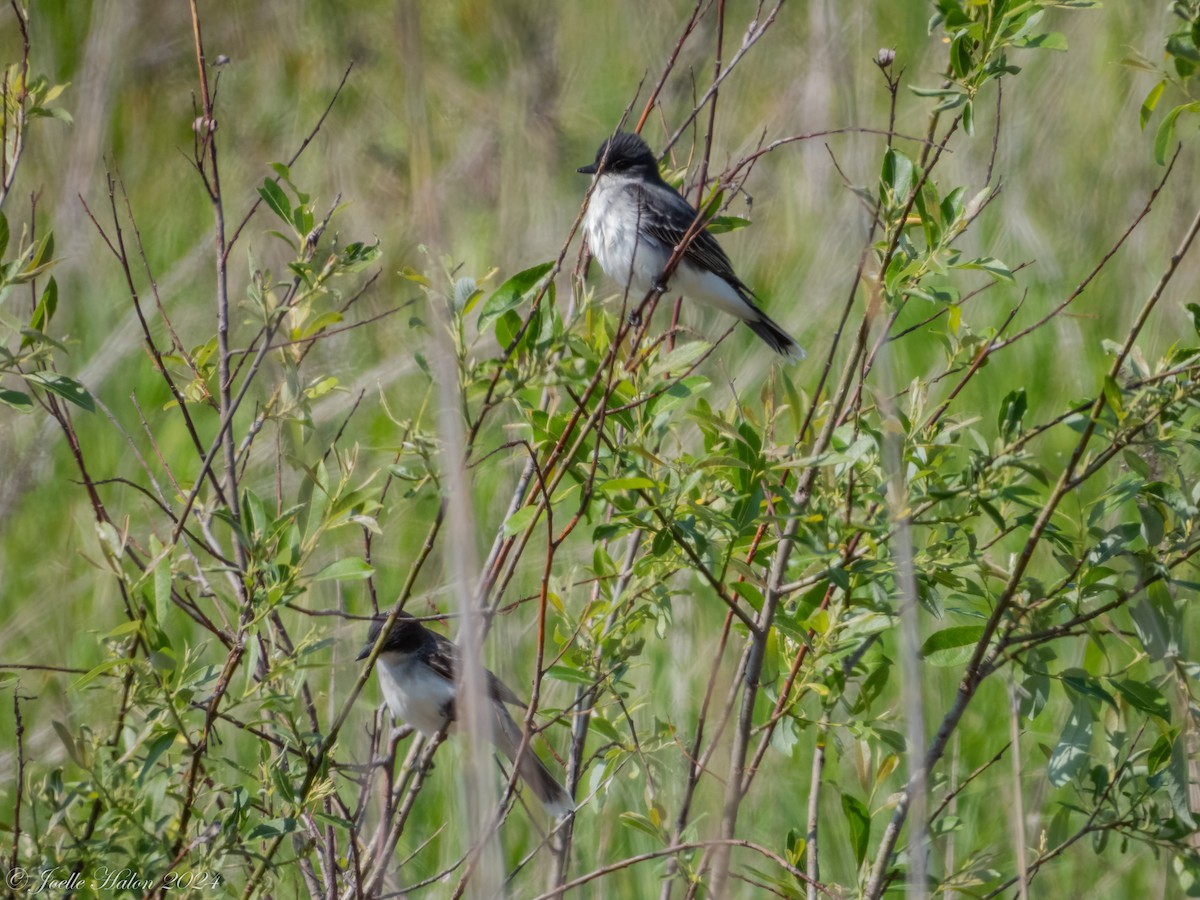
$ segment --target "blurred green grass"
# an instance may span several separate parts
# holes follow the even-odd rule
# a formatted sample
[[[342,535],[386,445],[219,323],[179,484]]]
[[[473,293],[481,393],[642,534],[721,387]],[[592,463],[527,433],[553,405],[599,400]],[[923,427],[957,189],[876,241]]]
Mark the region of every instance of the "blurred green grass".
[[[691,6],[687,3],[546,4],[525,0],[327,3],[233,2],[203,10],[207,54],[230,57],[219,78],[219,141],[230,220],[239,221],[272,162],[288,158],[321,114],[348,63],[355,62],[347,88],[295,171],[297,182],[328,205],[339,193],[350,205],[338,226],[347,239],[379,239],[386,255],[380,282],[358,308],[362,318],[415,296],[400,267],[434,270],[443,258],[476,274],[497,266],[500,278],[555,255],[578,210],[587,182],[577,174],[648,74],[634,116]],[[186,5],[79,3],[36,2],[32,8],[33,68],[71,86],[63,100],[76,124],[38,123],[6,213],[15,227],[37,191],[38,229],[54,228],[61,257],[59,327],[72,337],[71,355],[59,363],[106,403],[131,433],[140,427],[128,398],[135,393],[161,442],[185,439],[147,365],[118,268],[84,213],[78,194],[106,222],[105,169],[114,167],[125,181],[167,308],[185,336],[207,336],[212,304],[211,210],[189,163],[196,72]],[[1028,288],[1016,327],[1034,320],[1068,295],[1135,216],[1161,174],[1136,118],[1151,76],[1116,63],[1133,48],[1154,58],[1167,16],[1156,5],[1114,3],[1100,11],[1055,15],[1051,26],[1067,33],[1070,53],[1021,53],[1022,74],[1006,81],[996,167],[1004,190],[967,239],[964,250],[1032,264],[1013,286],[998,285],[973,300],[963,319],[977,332],[998,324]],[[89,667],[102,659],[97,637],[124,620],[117,589],[86,558],[98,559],[90,509],[59,431],[37,416],[0,416],[0,618],[5,628],[3,660]],[[717,167],[752,149],[758,140],[849,126],[885,127],[887,95],[871,61],[881,46],[894,46],[907,84],[934,85],[941,49],[925,30],[929,6],[917,3],[846,4],[824,1],[785,6],[778,23],[721,90],[713,156]],[[811,353],[796,377],[811,386],[853,275],[866,225],[864,212],[833,169],[831,154],[855,185],[873,186],[882,150],[878,136],[850,133],[806,142],[764,158],[747,184],[754,226],[722,239],[741,272]],[[1098,339],[1120,333],[1170,256],[1195,201],[1187,190],[1170,191],[1071,312],[993,363],[1003,369],[970,385],[958,407],[991,420],[1009,389],[1026,387],[1032,423],[1092,390],[1104,356]],[[375,465],[387,461],[398,434],[377,401],[381,391],[396,415],[410,414],[425,390],[411,357],[420,338],[402,313],[318,345],[310,365],[352,387],[319,403],[316,422],[328,440],[360,388],[367,392],[355,426]],[[676,609],[677,634],[644,654],[638,680],[660,686],[639,716],[675,719],[681,732],[689,730],[707,665],[700,651],[721,617],[702,594]],[[1101,896],[1167,891],[1160,863],[1107,850],[1102,877],[1090,849],[1079,846],[1037,883],[1049,895],[1071,896],[1076,883]],[[30,756],[46,762],[64,756],[49,722],[103,720],[108,697],[66,691],[68,678],[30,674],[21,685],[39,698],[26,743]],[[746,811],[765,834],[802,822],[811,737],[804,734],[794,759],[768,755],[773,801]],[[420,511],[384,511],[378,557],[380,597],[394,594],[436,508],[428,501]],[[769,363],[748,334],[736,333],[711,365],[714,407],[759,384]],[[139,477],[124,445],[104,417],[75,416],[94,477]],[[981,102],[976,136],[947,159],[940,183],[978,191],[991,149],[992,120]],[[1188,260],[1144,345],[1151,358],[1192,328],[1180,302],[1193,296],[1198,264]],[[249,250],[260,265],[281,266],[281,250],[258,217],[233,255],[234,297],[246,286]],[[599,816],[581,866],[646,847],[612,815]],[[940,345],[919,333],[892,346],[898,382],[938,371]],[[826,794],[825,871],[834,880],[853,879],[838,798]],[[476,485],[482,549],[499,521],[515,468]],[[663,94],[666,128],[653,116],[645,132],[655,146],[690,107],[693,86],[676,76]],[[979,731],[984,715],[971,711],[962,733],[962,772],[992,755],[998,736]],[[711,74],[711,22],[680,57],[702,91]],[[437,820],[446,765],[399,850],[403,856]],[[337,637],[334,693],[344,690],[356,635],[320,620],[313,626]],[[366,597],[321,584],[304,605],[366,611]],[[923,134],[926,102],[901,89],[898,121],[905,134]],[[752,14],[753,3],[730,0],[727,57]],[[412,864],[412,880],[433,873],[452,853],[439,842]],[[830,764],[852,785],[855,744],[835,742]],[[641,781],[631,778],[605,805],[642,807]],[[927,686],[930,709],[944,709],[955,685],[948,674]],[[529,640],[528,628],[509,616],[492,646]],[[15,58],[18,45],[10,11],[0,19],[3,58]],[[1197,156],[1185,149],[1174,184],[1196,184]],[[684,320],[711,336],[725,324],[690,310]],[[997,798],[967,794],[961,804],[986,811]],[[983,709],[1006,702],[995,684],[977,702]],[[0,748],[13,747],[12,720],[0,718]],[[530,835],[513,826],[508,850],[515,856]],[[118,506],[140,505],[111,486],[106,494]],[[992,837],[1004,846],[1008,824],[997,816]],[[626,886],[648,883],[648,870],[624,875]],[[501,673],[518,685],[524,673],[498,662]],[[12,780],[13,754],[4,750],[0,770]],[[712,811],[720,798],[704,796],[698,809]],[[512,596],[531,590],[528,576]]]

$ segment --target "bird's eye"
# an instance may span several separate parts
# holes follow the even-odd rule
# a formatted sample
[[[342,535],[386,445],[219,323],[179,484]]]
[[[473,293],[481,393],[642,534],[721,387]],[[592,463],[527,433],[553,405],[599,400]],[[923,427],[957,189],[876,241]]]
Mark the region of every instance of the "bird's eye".
[[[622,159],[617,159],[612,162],[610,167],[615,171],[622,171],[628,169],[630,164],[629,160],[621,158]]]

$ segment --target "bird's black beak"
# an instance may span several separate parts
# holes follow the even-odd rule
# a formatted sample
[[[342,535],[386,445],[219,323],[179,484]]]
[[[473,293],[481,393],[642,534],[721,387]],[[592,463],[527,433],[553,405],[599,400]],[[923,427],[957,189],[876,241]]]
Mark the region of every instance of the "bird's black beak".
[[[591,175],[596,173],[597,167],[595,163],[587,165],[578,168],[577,172],[581,174],[587,174]]]
[[[374,646],[374,641],[368,641],[363,647],[356,658],[356,661],[361,661],[367,658],[370,654]]]

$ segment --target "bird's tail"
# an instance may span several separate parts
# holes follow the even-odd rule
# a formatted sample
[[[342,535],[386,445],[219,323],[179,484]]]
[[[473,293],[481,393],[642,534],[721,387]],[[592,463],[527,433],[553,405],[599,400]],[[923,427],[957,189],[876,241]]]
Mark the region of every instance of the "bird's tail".
[[[527,744],[517,767],[519,774],[550,815],[555,818],[559,818],[573,811],[575,807],[572,799],[566,790],[554,777],[533,751],[532,747]],[[520,746],[522,732],[512,716],[498,703],[493,703],[496,714],[495,741],[498,747],[512,761]]]
[[[806,355],[805,351],[795,340],[764,312],[756,306],[755,310],[757,317],[743,319],[747,325],[765,342],[777,353],[788,358],[793,361],[798,361],[804,359]]]

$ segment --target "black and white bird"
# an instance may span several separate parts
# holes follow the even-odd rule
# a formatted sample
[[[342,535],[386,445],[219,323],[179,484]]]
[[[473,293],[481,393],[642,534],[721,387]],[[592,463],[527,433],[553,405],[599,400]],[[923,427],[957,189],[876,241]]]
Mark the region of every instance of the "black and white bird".
[[[394,717],[407,723],[421,733],[431,736],[456,719],[457,679],[459,652],[457,646],[447,638],[429,629],[405,612],[400,611],[376,660],[376,671],[385,700]],[[491,740],[511,760],[516,758],[523,732],[504,705],[525,706],[518,697],[491,671],[485,670],[488,695],[491,702]],[[549,814],[557,818],[574,810],[572,798],[527,744],[518,764],[518,772]],[[372,623],[368,637],[357,658],[361,661],[369,656],[379,637],[384,621],[381,617]]]
[[[594,163],[578,168],[579,173],[595,175],[595,187],[582,222],[589,249],[605,273],[634,295],[643,296],[658,283],[665,265],[698,216],[689,202],[661,178],[656,158],[639,135],[619,132],[599,146]],[[774,351],[795,361],[806,355],[798,343],[758,306],[754,293],[737,277],[727,256],[706,228],[693,237],[669,280],[671,288],[694,301],[712,306],[745,322]]]

